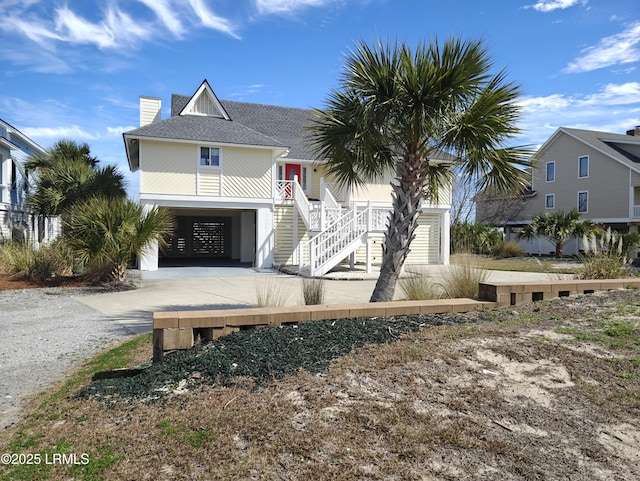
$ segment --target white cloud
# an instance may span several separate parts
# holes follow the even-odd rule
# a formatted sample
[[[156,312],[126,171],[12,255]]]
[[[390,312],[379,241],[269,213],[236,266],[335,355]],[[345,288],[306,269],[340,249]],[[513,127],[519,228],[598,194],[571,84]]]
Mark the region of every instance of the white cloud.
[[[640,125],[640,82],[630,82],[621,84],[606,84],[597,92],[588,94],[571,96],[560,94],[555,94],[543,97],[525,97],[520,103],[522,109],[523,119],[521,126],[526,142],[537,143],[543,143],[560,126],[619,133],[623,133],[636,125]]]
[[[152,10],[168,30],[175,36],[179,38],[181,37],[184,31],[183,25],[176,15],[176,6],[173,6],[171,0],[138,0]]]
[[[63,127],[31,127],[23,128],[22,131],[26,136],[36,139],[54,139],[67,138],[75,140],[95,140],[99,138],[99,136],[90,133],[75,124],[71,126]]]
[[[291,13],[306,7],[321,7],[333,2],[335,0],[255,0],[256,9],[261,14],[282,14]]]
[[[138,128],[135,126],[117,126],[115,127],[107,127],[106,129],[109,136],[117,137],[121,137],[123,133]]]
[[[576,5],[585,5],[588,0],[541,0],[535,4],[526,6],[525,8],[532,8],[536,10],[541,12],[546,13],[559,9],[564,9],[569,8]]]
[[[183,0],[137,0],[153,12],[157,18],[149,20],[138,12],[137,17],[132,11],[123,11],[116,1],[107,2],[107,6],[95,22],[90,20],[73,10],[67,5],[60,6],[46,5],[51,11],[45,11],[45,6],[34,7],[34,2],[19,2],[0,0],[0,8],[4,8],[5,12],[0,20],[0,29],[18,33],[24,38],[36,43],[45,50],[55,52],[57,48],[65,44],[78,45],[93,45],[101,49],[115,50],[136,48],[140,42],[162,37],[168,32],[175,38],[181,39],[189,24],[211,29],[239,38],[234,27],[229,20],[215,14],[209,9],[205,0],[188,0],[192,9],[185,9]]]
[[[618,34],[603,38],[597,45],[588,47],[582,51],[583,55],[572,62],[563,70],[567,73],[577,73],[590,71],[614,65],[636,62],[640,60],[640,22],[636,22],[622,32]]]
[[[209,10],[206,4],[203,0],[189,0],[190,5],[204,27],[225,33],[239,39],[240,37],[235,33],[232,25],[228,20],[213,13]]]

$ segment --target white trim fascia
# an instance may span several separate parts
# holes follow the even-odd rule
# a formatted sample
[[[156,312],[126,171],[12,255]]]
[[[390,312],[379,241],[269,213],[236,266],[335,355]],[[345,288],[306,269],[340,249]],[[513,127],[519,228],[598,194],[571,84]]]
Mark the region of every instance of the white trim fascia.
[[[280,146],[258,145],[248,144],[228,143],[215,141],[207,141],[187,139],[180,139],[145,136],[138,136],[127,134],[123,134],[126,139],[137,139],[138,142],[145,141],[149,141],[173,143],[177,143],[194,144],[208,146],[206,145],[254,149],[271,150],[277,156],[275,152],[285,151],[287,148]]]
[[[308,164],[312,164],[316,163],[316,161],[312,159],[300,159],[285,157],[280,156],[276,156],[275,159],[277,162],[286,163],[291,163]]]
[[[592,218],[594,219],[589,219],[591,222],[596,223],[606,224],[623,223],[637,222],[639,219],[625,218]]]
[[[149,203],[164,207],[179,207],[200,208],[223,209],[244,209],[273,208],[273,199],[229,197],[203,196],[187,195],[157,194],[152,194],[140,193],[140,201],[143,203]]]

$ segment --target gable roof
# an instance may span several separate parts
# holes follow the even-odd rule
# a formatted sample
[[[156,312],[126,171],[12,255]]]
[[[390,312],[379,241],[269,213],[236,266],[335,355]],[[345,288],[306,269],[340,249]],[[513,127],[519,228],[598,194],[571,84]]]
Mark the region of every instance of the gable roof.
[[[178,115],[197,115],[218,117],[230,120],[229,116],[220,103],[217,97],[211,88],[207,80],[205,79],[197,90],[189,99]]]
[[[131,171],[136,171],[139,165],[138,146],[131,140],[139,138],[148,138],[204,142],[277,148],[283,151],[288,150],[287,159],[312,161],[321,160],[315,152],[308,139],[308,128],[312,122],[313,110],[299,108],[223,100],[218,99],[205,79],[192,96],[173,94],[171,100],[171,117],[147,125],[123,134]],[[440,150],[435,156],[436,160],[451,161],[454,157]],[[196,111],[198,99],[204,99],[203,109],[209,112]]]
[[[539,150],[540,153],[546,150],[560,135],[567,135],[580,142],[600,152],[604,155],[622,164],[639,173],[640,173],[640,137],[630,135],[563,127],[559,127],[556,131],[543,145]]]
[[[311,120],[312,110],[242,102],[218,100],[205,79],[193,96],[172,94],[171,117],[144,126],[124,133],[123,135],[131,170],[135,171],[139,166],[138,147],[133,140],[139,138],[177,140],[266,147],[288,152],[287,157],[291,159],[306,160],[317,160],[318,158],[306,141],[306,130]],[[201,105],[208,112],[197,112],[198,99],[205,99]]]

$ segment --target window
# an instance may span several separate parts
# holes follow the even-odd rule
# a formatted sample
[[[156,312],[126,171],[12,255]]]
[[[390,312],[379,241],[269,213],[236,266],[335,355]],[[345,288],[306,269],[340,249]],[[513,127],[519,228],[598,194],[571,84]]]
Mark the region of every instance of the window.
[[[580,213],[584,213],[588,212],[588,192],[586,191],[581,191],[583,192],[578,192],[578,212]]]
[[[553,209],[555,206],[555,194],[546,194],[545,199],[545,208],[548,209]]]
[[[578,170],[579,178],[585,178],[589,176],[589,157],[587,156],[582,156],[578,158]]]
[[[555,181],[555,161],[551,161],[553,162],[547,162],[546,165],[546,180],[547,182],[551,182]]]
[[[18,188],[18,178],[16,165],[12,158],[11,167],[11,178],[10,180],[11,190],[16,191]]]
[[[277,176],[278,180],[282,180],[284,179],[283,172],[283,165],[279,164],[278,167]]]
[[[220,149],[218,148],[200,147],[200,166],[206,166],[219,167],[220,163]]]
[[[307,167],[302,167],[302,188],[305,192],[307,189]]]

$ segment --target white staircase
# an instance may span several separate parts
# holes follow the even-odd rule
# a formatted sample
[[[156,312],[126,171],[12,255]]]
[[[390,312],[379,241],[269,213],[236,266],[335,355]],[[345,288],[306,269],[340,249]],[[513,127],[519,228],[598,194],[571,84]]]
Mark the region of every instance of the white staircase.
[[[380,234],[385,230],[390,208],[368,206],[359,208],[353,205],[348,208],[343,207],[338,203],[325,184],[321,181],[321,201],[310,202],[296,179],[292,181],[277,181],[276,194],[280,200],[292,201],[308,229],[310,240],[297,245],[297,257],[300,274],[311,277],[323,276],[355,251],[368,240],[368,236],[372,233]]]

